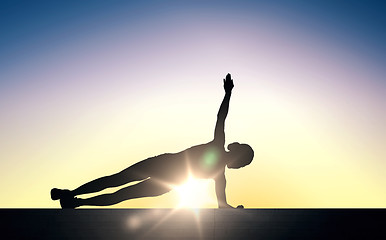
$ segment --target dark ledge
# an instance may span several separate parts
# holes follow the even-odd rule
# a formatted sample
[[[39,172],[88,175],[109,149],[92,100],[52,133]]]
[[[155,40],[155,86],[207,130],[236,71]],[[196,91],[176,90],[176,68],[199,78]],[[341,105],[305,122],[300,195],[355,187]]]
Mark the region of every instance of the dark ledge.
[[[197,210],[183,209],[178,210],[172,209],[83,209],[71,210],[49,209],[0,209],[1,230],[3,239],[328,239],[386,239],[386,209],[201,209]]]

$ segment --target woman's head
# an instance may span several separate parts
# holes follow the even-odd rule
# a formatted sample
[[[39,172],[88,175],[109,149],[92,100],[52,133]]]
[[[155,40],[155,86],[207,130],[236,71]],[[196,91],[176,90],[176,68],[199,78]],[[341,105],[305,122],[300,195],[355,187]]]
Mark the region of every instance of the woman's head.
[[[253,159],[254,155],[254,152],[252,148],[247,144],[241,144],[237,142],[235,142],[228,145],[229,155],[228,154],[229,157],[227,163],[227,167],[236,169],[247,165],[250,164]]]

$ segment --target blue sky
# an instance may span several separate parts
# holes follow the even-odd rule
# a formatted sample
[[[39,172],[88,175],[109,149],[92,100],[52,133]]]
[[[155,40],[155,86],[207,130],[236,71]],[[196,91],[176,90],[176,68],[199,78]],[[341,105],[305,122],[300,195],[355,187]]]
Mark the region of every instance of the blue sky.
[[[385,207],[385,188],[386,96],[385,92],[386,30],[385,6],[382,1],[66,1],[13,1],[0,2],[0,158],[2,181],[0,189],[9,194],[0,200],[1,207],[58,207],[47,195],[51,187],[76,187],[83,182],[117,171],[140,160],[166,152],[176,152],[211,139],[219,102],[222,98],[222,78],[230,71],[236,82],[227,123],[227,141],[247,142],[255,149],[256,159],[250,167],[237,171],[227,171],[230,202],[252,207]],[[119,206],[132,207],[172,207],[177,198],[172,195],[156,200],[130,201]],[[31,184],[27,191],[20,192],[27,182]],[[248,180],[257,183],[243,189]]]
[[[161,14],[172,14],[176,12],[188,12],[198,8],[204,12],[229,11],[231,17],[238,17],[239,13],[271,15],[284,21],[290,21],[296,24],[302,25],[322,34],[329,34],[332,39],[344,41],[353,49],[358,49],[377,61],[385,61],[385,52],[386,32],[383,28],[386,24],[385,5],[384,1],[254,1],[195,1],[46,1],[1,1],[0,6],[0,29],[1,33],[0,44],[0,55],[1,70],[19,62],[26,58],[33,57],[44,51],[49,51],[66,42],[78,41],[84,36],[124,23],[131,22],[135,25],[140,25],[145,21],[151,21],[152,18]]]

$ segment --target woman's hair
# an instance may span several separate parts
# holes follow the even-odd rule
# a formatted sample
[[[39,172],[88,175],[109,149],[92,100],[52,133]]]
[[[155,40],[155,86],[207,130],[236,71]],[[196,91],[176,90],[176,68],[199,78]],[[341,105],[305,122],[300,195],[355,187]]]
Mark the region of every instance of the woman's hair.
[[[239,154],[238,160],[242,166],[245,166],[251,163],[253,159],[254,155],[254,152],[252,148],[247,144],[241,144],[237,147],[237,151]]]

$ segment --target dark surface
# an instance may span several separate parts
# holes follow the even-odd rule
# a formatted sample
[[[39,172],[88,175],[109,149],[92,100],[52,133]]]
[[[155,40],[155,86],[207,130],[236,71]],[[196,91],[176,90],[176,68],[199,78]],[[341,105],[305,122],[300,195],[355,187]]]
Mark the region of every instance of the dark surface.
[[[3,239],[258,239],[345,239],[386,239],[386,209],[206,209],[196,210],[182,209],[178,210],[168,209],[83,209],[71,210],[49,209],[0,209],[1,231],[3,236],[8,237]]]

